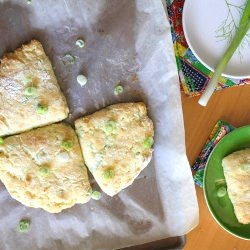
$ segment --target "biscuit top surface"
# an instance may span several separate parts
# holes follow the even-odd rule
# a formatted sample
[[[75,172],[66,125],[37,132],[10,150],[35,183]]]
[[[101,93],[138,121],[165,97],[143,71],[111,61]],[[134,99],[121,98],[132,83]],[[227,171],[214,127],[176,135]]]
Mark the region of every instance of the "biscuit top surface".
[[[85,203],[90,199],[91,191],[86,168],[83,160],[79,143],[76,135],[74,131],[71,127],[64,124],[55,124],[6,138],[0,148],[0,178],[13,198],[27,206],[41,208],[50,212],[59,212],[63,209],[71,207],[76,203]]]
[[[250,223],[250,149],[246,149],[237,151],[227,156],[222,160],[222,164],[225,177],[227,185],[227,189],[229,197],[234,207],[235,214],[237,218],[240,223],[246,224]]]
[[[91,115],[79,119],[75,122],[76,130],[79,136],[85,162],[87,166],[104,192],[112,196],[131,184],[141,171],[150,161],[152,154],[153,135],[154,133],[152,121],[148,117],[146,107],[143,103],[123,103],[110,106]]]
[[[33,39],[29,44],[23,45],[12,53],[6,54],[0,61],[0,136],[13,134],[28,130],[34,127],[38,127],[62,120],[66,118],[68,114],[68,108],[64,97],[59,87],[50,62],[43,49],[41,43]]]

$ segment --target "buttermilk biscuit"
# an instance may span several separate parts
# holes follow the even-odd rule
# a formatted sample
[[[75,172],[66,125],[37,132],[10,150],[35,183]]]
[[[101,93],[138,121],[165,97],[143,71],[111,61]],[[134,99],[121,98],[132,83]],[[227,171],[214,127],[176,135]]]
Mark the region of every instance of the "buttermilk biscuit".
[[[32,128],[50,124],[65,119],[68,114],[68,108],[64,97],[59,87],[50,62],[43,49],[42,45],[37,40],[32,40],[30,43],[19,48],[12,53],[6,54],[0,61],[0,136],[14,134],[31,129]]]
[[[247,224],[250,223],[250,149],[245,149],[233,153],[229,155],[222,160],[222,164],[227,185],[227,189],[229,197],[233,205],[235,214],[239,222],[243,224]]]
[[[91,189],[87,174],[87,170],[84,164],[79,143],[76,135],[73,129],[69,125],[62,124],[54,124],[18,135],[12,136],[7,138],[1,143],[0,150],[0,178],[12,197],[28,207],[41,208],[49,212],[54,213],[60,212],[64,209],[72,207],[75,203],[85,203],[90,200],[91,193]]]
[[[139,174],[148,164],[151,158],[152,154],[153,135],[154,133],[152,121],[148,118],[146,108],[144,103],[123,103],[110,106],[91,115],[78,119],[75,123],[76,130],[79,137],[82,150],[85,162],[98,184],[104,192],[111,196],[116,194],[123,189],[130,185]]]

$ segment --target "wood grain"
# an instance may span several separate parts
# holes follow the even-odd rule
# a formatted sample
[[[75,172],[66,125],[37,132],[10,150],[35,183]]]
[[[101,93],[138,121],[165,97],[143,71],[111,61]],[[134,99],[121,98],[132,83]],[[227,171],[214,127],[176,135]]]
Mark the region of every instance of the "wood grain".
[[[233,87],[214,93],[207,107],[203,107],[198,104],[199,97],[194,97],[190,98],[182,94],[182,98],[184,121],[186,137],[186,147],[187,155],[190,165],[194,163],[196,158],[201,150],[216,122],[220,119],[222,119],[237,127],[238,127],[250,124],[250,85],[247,86]],[[250,241],[243,240],[233,236],[222,229],[213,218],[208,209],[205,202],[203,191],[200,187],[196,187],[197,194],[200,212],[200,221],[199,226],[190,232],[187,236],[187,243],[183,250],[250,250]]]

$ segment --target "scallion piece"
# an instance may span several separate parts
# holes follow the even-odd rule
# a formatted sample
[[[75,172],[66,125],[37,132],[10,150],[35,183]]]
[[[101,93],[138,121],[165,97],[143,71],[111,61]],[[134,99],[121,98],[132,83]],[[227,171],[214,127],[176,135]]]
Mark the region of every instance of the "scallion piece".
[[[225,196],[227,192],[227,190],[225,186],[221,186],[217,191],[217,196],[220,198]]]
[[[113,178],[115,174],[115,171],[112,169],[108,169],[104,170],[103,174],[103,178],[106,180],[109,180]]]
[[[40,104],[38,104],[36,108],[36,112],[41,115],[44,115],[48,113],[48,107]]]
[[[35,87],[28,87],[24,90],[24,94],[27,96],[36,96],[37,94],[37,88]]]
[[[91,195],[91,198],[95,200],[100,200],[101,198],[101,193],[98,191],[93,191]]]
[[[78,39],[75,43],[75,45],[79,47],[79,48],[83,48],[85,44],[85,43],[82,39]]]
[[[147,149],[151,148],[154,142],[153,138],[152,137],[148,137],[144,140],[143,145],[143,146],[146,150]]]
[[[61,147],[66,150],[68,151],[72,150],[73,146],[73,142],[70,140],[63,140],[61,143]]]
[[[38,171],[39,171],[39,175],[42,177],[45,177],[49,175],[50,171],[49,167],[47,166],[43,166],[41,167],[40,167]]]
[[[123,93],[124,89],[122,85],[117,85],[114,90],[114,94],[117,96]]]
[[[29,231],[30,225],[30,221],[27,219],[21,219],[18,225],[18,231],[21,233],[25,233]]]
[[[116,127],[116,122],[111,120],[107,122],[105,126],[105,132],[109,134],[113,132],[113,131]]]

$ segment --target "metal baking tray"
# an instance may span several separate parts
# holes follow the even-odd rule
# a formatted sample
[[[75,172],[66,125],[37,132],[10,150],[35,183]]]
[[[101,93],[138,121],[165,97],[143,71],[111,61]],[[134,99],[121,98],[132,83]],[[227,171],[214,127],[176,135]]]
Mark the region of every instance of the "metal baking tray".
[[[157,241],[152,242],[130,247],[119,249],[120,250],[180,250],[184,248],[186,241],[186,235],[182,236],[171,237]]]

